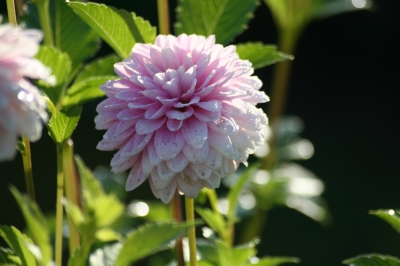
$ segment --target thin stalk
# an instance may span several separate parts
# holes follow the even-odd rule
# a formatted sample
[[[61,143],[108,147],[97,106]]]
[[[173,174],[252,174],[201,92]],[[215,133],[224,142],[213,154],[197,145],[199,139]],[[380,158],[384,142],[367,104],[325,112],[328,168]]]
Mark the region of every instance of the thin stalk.
[[[62,145],[57,144],[57,185],[56,208],[56,222],[55,245],[55,258],[56,266],[62,266],[62,253],[63,225],[63,208],[62,201],[64,189],[64,183],[63,162],[62,157],[63,153],[63,149]]]
[[[33,176],[32,169],[31,156],[31,152],[29,138],[24,136],[22,136],[22,141],[24,144],[24,151],[22,152],[21,153],[23,161],[23,165],[24,169],[26,186],[28,194],[32,201],[36,201],[35,194]]]
[[[15,5],[14,0],[7,0],[7,5],[8,17],[10,24],[14,25],[15,27],[17,24],[15,8]]]
[[[44,44],[48,45],[49,46],[54,46],[54,42],[52,29],[51,24],[49,9],[49,0],[39,0],[34,2],[36,5],[40,22],[40,24],[44,34]]]
[[[171,211],[174,221],[181,223],[182,221],[181,201],[179,193],[176,191],[170,205],[171,207]],[[183,247],[182,238],[180,238],[176,240],[175,249],[175,253],[178,264],[178,266],[183,266],[185,265],[183,251]]]
[[[195,227],[194,225],[189,228],[187,233],[188,235],[189,244],[190,258],[190,266],[197,266],[197,259],[196,242]],[[194,200],[185,196],[186,217],[186,222],[190,223],[194,223]]]
[[[157,0],[158,13],[159,27],[159,33],[162,34],[166,35],[170,34],[170,24],[169,15],[168,0]]]
[[[73,158],[73,141],[69,138],[64,145],[63,152],[64,175],[65,187],[65,194],[68,201],[72,203],[76,206],[80,206],[79,187],[79,183],[77,175]],[[80,244],[80,238],[79,233],[71,218],[68,216],[68,223],[70,235],[69,240],[69,250],[71,257]]]

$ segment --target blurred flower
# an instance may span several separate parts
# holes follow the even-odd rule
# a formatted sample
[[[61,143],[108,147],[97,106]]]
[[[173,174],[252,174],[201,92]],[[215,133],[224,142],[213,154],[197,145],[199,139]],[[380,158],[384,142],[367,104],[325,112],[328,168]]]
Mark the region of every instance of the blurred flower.
[[[36,141],[41,137],[42,127],[42,122],[47,121],[46,104],[38,89],[29,82],[25,77],[37,79],[49,76],[49,70],[40,62],[32,57],[39,51],[39,43],[42,38],[41,32],[34,30],[26,30],[6,24],[0,26],[0,161],[12,159],[15,155],[18,135],[23,135],[29,137],[31,141]]]
[[[103,150],[119,150],[111,161],[112,171],[119,173],[131,168],[126,185],[126,190],[133,190],[148,178],[153,194],[165,203],[169,202],[177,189],[193,199],[203,187],[212,188],[219,187],[221,178],[235,172],[240,162],[246,163],[248,154],[254,153],[256,146],[264,144],[265,137],[262,128],[267,125],[267,117],[261,109],[255,108],[256,103],[268,102],[268,97],[259,90],[263,83],[256,77],[252,76],[253,70],[250,62],[239,59],[234,46],[224,47],[215,43],[215,38],[184,34],[177,37],[159,35],[154,44],[135,44],[129,58],[115,65],[115,71],[122,79],[109,81],[101,87],[108,98],[97,106],[98,115],[95,119],[96,128],[108,130],[96,148]]]

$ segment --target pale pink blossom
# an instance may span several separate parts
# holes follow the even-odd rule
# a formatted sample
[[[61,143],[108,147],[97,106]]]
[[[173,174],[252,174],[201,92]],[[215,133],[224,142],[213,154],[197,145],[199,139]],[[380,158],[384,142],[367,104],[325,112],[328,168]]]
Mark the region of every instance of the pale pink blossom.
[[[112,172],[119,173],[131,168],[126,185],[126,190],[134,190],[148,178],[153,194],[165,203],[169,202],[178,188],[188,197],[195,198],[202,187],[213,188],[219,187],[221,178],[235,172],[240,163],[247,163],[248,154],[254,153],[257,146],[264,144],[265,137],[262,128],[267,125],[267,117],[262,110],[255,107],[257,103],[267,102],[268,98],[264,92],[259,91],[263,83],[253,75],[253,69],[250,62],[239,59],[234,46],[224,47],[215,43],[215,36],[207,37],[183,34],[177,37],[159,35],[154,44],[137,44],[132,48],[131,56],[120,63],[115,64],[115,71],[122,79],[108,81],[101,88],[109,97],[98,105],[97,110],[99,114],[95,119],[96,129],[108,129],[97,148],[101,150],[119,150],[111,160]]]
[[[29,137],[33,142],[40,138],[42,131],[42,122],[47,121],[46,104],[38,89],[25,78],[46,78],[49,74],[49,70],[41,63],[32,57],[39,51],[39,43],[42,38],[41,32],[36,30],[25,30],[8,24],[0,25],[0,161],[5,160],[10,160],[15,156],[18,137],[22,135]]]

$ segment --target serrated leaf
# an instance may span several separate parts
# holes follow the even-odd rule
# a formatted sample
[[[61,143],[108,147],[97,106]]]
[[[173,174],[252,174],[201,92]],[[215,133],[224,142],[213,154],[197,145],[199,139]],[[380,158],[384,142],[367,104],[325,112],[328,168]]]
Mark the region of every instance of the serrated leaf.
[[[0,247],[0,265],[3,266],[9,266],[22,265],[21,259],[19,257],[15,256],[14,252],[10,249],[7,249]]]
[[[72,134],[75,129],[80,118],[81,113],[82,109],[80,106],[74,106],[70,108],[59,112],[54,115],[51,118],[48,125],[49,133],[53,140],[58,144],[63,144]]]
[[[85,166],[83,162],[79,157],[75,157],[80,175],[82,183],[83,190],[83,194],[86,206],[85,211],[91,225],[95,226],[96,230],[109,225],[119,218],[123,214],[124,210],[124,206],[118,199],[114,194],[106,194],[101,186],[101,184],[96,178],[90,170]]]
[[[82,62],[95,54],[100,47],[100,39],[97,33],[93,30],[69,8],[65,0],[57,0],[55,3],[55,8],[54,12],[50,12],[55,15],[53,21],[55,22],[54,33],[55,45],[62,51],[68,54],[72,63],[72,70],[75,70]]]
[[[121,58],[127,58],[130,54],[130,52],[135,43],[139,42],[146,43],[153,43],[155,38],[155,28],[151,26],[149,22],[140,17],[138,17],[133,13],[129,13],[123,10],[119,10],[102,4],[92,3],[84,3],[70,2],[69,5],[93,30],[97,32],[104,41],[108,43]]]
[[[255,163],[244,172],[237,182],[230,190],[227,197],[229,203],[229,207],[227,216],[228,220],[228,223],[232,223],[235,221],[237,204],[238,203],[239,195],[244,185],[249,178],[253,172],[255,170],[259,167],[259,163]]]
[[[255,10],[258,5],[258,0],[204,0],[200,1],[196,0],[178,0],[177,17],[178,22],[175,25],[175,31],[177,35],[181,33],[202,35],[207,36],[212,35],[216,35],[216,43],[226,44],[230,42],[246,28],[249,21],[252,17]]]
[[[287,263],[300,263],[300,259],[293,257],[264,257],[260,259],[258,263],[254,264],[248,264],[248,266],[252,265],[263,266],[276,266]]]
[[[115,266],[125,266],[130,265],[134,262],[163,249],[167,248],[170,241],[177,238],[190,227],[194,225],[188,224],[162,223],[157,224],[147,224],[134,231],[127,236],[125,241],[116,261]]]
[[[240,59],[245,60],[249,60],[252,64],[253,68],[256,69],[260,68],[282,61],[288,60],[292,60],[294,56],[288,55],[278,51],[276,45],[267,45],[259,42],[249,43],[240,44],[236,45],[236,51],[238,54]]]
[[[4,226],[0,226],[0,235],[6,242],[13,251],[16,256],[18,256],[21,261],[21,265],[28,266],[36,266],[36,261],[34,255],[30,252],[26,246],[26,244],[32,244],[32,240],[25,235],[21,233],[18,229],[14,227]]]
[[[225,221],[223,219],[220,215],[215,215],[215,214],[212,210],[208,209],[206,209],[196,208],[196,212],[200,215],[211,228],[212,229],[220,235],[220,237],[223,237],[225,225]]]
[[[50,84],[43,81],[39,81],[38,84],[41,90],[45,92],[56,107],[59,100],[62,95],[70,74],[71,68],[71,63],[68,54],[64,53],[57,49],[53,47],[45,46],[41,46],[39,51],[36,57],[39,60],[45,65],[51,69],[51,75],[54,76],[55,83]]]
[[[396,210],[377,210],[375,211],[370,211],[369,213],[373,215],[377,216],[382,219],[389,223],[399,234],[400,232],[400,212]]]
[[[19,192],[15,187],[11,187],[10,189],[16,200],[22,212],[28,227],[29,232],[35,243],[40,249],[42,255],[39,262],[44,265],[48,265],[52,258],[52,248],[50,240],[50,235],[48,229],[47,222],[44,216],[39,209],[36,203],[31,201],[28,197],[21,194]]]
[[[104,246],[95,250],[96,251],[92,252],[89,258],[89,265],[92,266],[113,266],[115,265],[115,261],[122,246],[122,243],[118,242],[113,244]]]
[[[68,216],[73,222],[76,227],[80,230],[83,231],[82,225],[88,223],[88,219],[87,218],[84,214],[79,207],[73,204],[66,199],[62,201],[66,212]]]
[[[111,76],[115,74],[114,69],[114,64],[120,61],[120,57],[114,54],[113,54],[97,59],[93,61],[86,65],[84,69],[79,73],[75,79],[74,84],[76,84],[83,81],[88,79],[89,78],[101,76]]]
[[[353,266],[399,266],[400,264],[400,260],[397,258],[392,256],[379,254],[370,254],[368,255],[361,255],[354,258],[346,259],[348,260],[343,261],[343,264],[345,264]]]
[[[92,77],[75,84],[69,89],[63,99],[63,106],[66,107],[79,104],[80,105],[91,100],[104,96],[105,94],[99,87],[109,80],[118,78],[115,76],[100,76],[98,77]]]

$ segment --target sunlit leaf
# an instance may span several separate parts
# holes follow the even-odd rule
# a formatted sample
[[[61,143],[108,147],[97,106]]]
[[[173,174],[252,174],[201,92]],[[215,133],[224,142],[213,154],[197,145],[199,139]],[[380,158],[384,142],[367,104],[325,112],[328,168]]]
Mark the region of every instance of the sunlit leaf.
[[[377,216],[389,223],[399,234],[400,232],[400,212],[397,210],[377,210],[373,211],[368,212],[373,215]]]
[[[345,264],[353,266],[399,266],[400,262],[399,258],[398,258],[391,256],[379,254],[370,254],[368,255],[361,255],[354,258],[346,259],[348,260],[343,261],[343,264]]]
[[[167,248],[169,242],[181,236],[188,228],[192,226],[191,224],[160,223],[156,224],[147,224],[135,230],[127,236],[125,241],[116,261],[115,266],[125,266],[130,265],[134,262],[145,257],[163,249]]]
[[[86,65],[84,69],[79,73],[75,79],[74,84],[76,84],[93,77],[104,76],[111,76],[115,74],[114,69],[114,64],[122,60],[115,54],[111,54],[102,58],[97,59],[93,61]]]
[[[70,106],[78,104],[82,104],[88,101],[104,96],[105,94],[99,87],[109,80],[118,78],[115,76],[101,76],[97,77],[92,77],[82,81],[74,84],[67,92],[67,93],[63,99],[63,106]]]
[[[227,218],[228,216],[228,222],[232,223],[235,221],[236,211],[238,201],[240,192],[242,191],[243,187],[253,172],[255,170],[259,167],[259,163],[255,163],[245,171],[236,183],[230,190],[227,197],[228,198],[229,206],[228,213]]]
[[[66,81],[68,81],[71,69],[71,62],[68,55],[53,47],[45,46],[41,46],[41,47],[36,57],[39,60],[45,65],[51,69],[52,76],[47,82],[43,81],[38,82],[40,89],[44,91],[56,107],[58,102],[64,91],[66,85]]]
[[[18,265],[18,266],[22,265],[21,259],[15,255],[13,251],[11,249],[7,249],[0,247],[0,264],[1,266],[5,266]]]
[[[200,255],[202,260],[206,261],[213,264],[214,265],[219,265],[218,262],[219,261],[217,249],[215,244],[214,241],[208,240],[203,238],[201,239],[197,239],[196,241],[197,247],[197,251],[198,251]]]
[[[252,265],[263,266],[277,266],[282,264],[291,263],[300,263],[300,259],[292,257],[263,257],[256,263],[246,265],[248,266]]]
[[[93,252],[91,254],[89,258],[89,265],[92,266],[113,266],[115,265],[115,261],[121,249],[123,243],[117,242],[116,243],[108,245],[106,245],[100,248],[98,248]]]
[[[75,129],[80,118],[81,113],[82,109],[80,106],[74,106],[70,108],[59,112],[54,115],[51,118],[48,125],[49,133],[52,138],[57,144],[61,144],[65,142],[72,134]]]
[[[46,265],[51,261],[52,257],[52,248],[46,219],[39,209],[36,203],[30,200],[28,197],[21,194],[19,192],[13,185],[10,189],[16,200],[22,212],[26,222],[29,231],[31,236],[35,243],[40,249],[42,255],[40,260],[41,264]]]
[[[189,34],[194,34],[207,36],[212,35],[216,35],[216,42],[223,44],[229,43],[247,27],[247,24],[252,17],[255,10],[258,4],[258,0],[204,0],[200,1],[196,0],[179,0],[177,11],[177,19],[178,21],[175,26],[175,30],[176,34],[180,34],[184,33]]]
[[[129,13],[123,10],[119,10],[102,4],[92,3],[87,3],[69,2],[70,7],[77,13],[77,15],[81,18],[95,31],[99,34],[101,38],[109,44],[120,57],[125,58],[129,56],[131,50],[135,43],[153,43],[155,38],[155,28],[151,26],[149,22],[140,17],[138,17],[133,13]]]
[[[18,256],[21,261],[21,265],[32,266],[36,266],[36,261],[34,256],[29,250],[26,245],[29,244],[33,244],[31,239],[30,239],[25,235],[21,233],[18,229],[14,227],[4,226],[0,226],[0,235],[5,241],[8,245],[13,251],[16,256]]]
[[[240,44],[236,45],[236,51],[241,59],[245,60],[249,60],[252,64],[253,68],[256,69],[260,68],[282,61],[288,60],[292,60],[294,56],[288,55],[278,51],[276,45],[266,45],[262,43],[258,42],[252,43],[248,43]]]
[[[223,216],[218,215],[214,215],[216,214],[212,211],[213,210],[207,209],[196,208],[196,212],[201,216],[210,227],[222,237],[223,237],[224,234],[225,222],[222,217]]]
[[[96,238],[100,241],[103,242],[107,242],[116,241],[120,239],[121,239],[121,235],[119,234],[115,231],[109,228],[101,228],[103,229],[99,229],[95,234]]]

